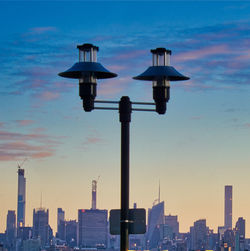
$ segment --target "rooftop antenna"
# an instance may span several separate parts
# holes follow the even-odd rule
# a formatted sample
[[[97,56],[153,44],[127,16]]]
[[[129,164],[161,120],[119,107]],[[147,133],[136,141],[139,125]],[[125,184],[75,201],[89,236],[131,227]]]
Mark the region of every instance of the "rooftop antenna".
[[[158,203],[160,203],[160,178],[159,180],[159,190],[158,199]]]
[[[91,209],[94,210],[96,210],[96,206],[97,202],[96,204],[97,200],[96,198],[97,190],[97,184],[99,180],[100,176],[100,174],[96,180],[92,180],[92,205]]]
[[[41,191],[40,200],[40,209],[42,209],[42,193]]]
[[[26,157],[21,163],[20,165],[18,162],[18,169],[20,169],[27,159]]]

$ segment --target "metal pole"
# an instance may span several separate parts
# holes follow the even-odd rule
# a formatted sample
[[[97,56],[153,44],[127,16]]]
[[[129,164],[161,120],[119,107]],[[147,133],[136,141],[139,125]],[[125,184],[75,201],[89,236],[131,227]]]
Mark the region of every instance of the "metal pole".
[[[129,129],[131,118],[132,106],[129,97],[123,96],[119,103],[119,108],[121,127],[121,207],[120,230],[120,251],[128,251],[129,247]]]

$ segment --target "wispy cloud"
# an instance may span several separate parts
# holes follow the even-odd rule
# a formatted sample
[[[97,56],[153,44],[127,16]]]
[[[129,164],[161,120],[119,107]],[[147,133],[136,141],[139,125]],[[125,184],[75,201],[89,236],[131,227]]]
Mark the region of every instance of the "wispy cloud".
[[[139,50],[137,49],[131,50],[132,49],[125,51],[124,48],[123,49],[124,51],[116,55],[113,59],[116,60],[120,61],[121,60],[126,60],[140,57],[140,56],[144,55],[149,51],[143,50]]]
[[[60,92],[44,91],[38,94],[36,94],[37,97],[42,100],[47,101],[57,99],[60,97],[60,93],[58,93]]]
[[[35,121],[33,120],[16,120],[17,124],[20,126],[27,126],[33,124],[34,124]]]
[[[86,139],[84,143],[84,145],[94,144],[102,142],[102,138],[88,136],[87,138],[86,136]]]
[[[112,98],[118,94],[121,93],[128,88],[128,84],[132,81],[131,77],[118,77],[120,78],[116,78],[108,80],[107,80],[101,84],[100,85],[98,92],[98,95],[108,98]]]
[[[193,60],[198,60],[203,58],[212,56],[217,55],[229,54],[230,50],[227,45],[223,44],[220,45],[217,45],[204,47],[200,49],[196,49],[186,52],[175,55],[175,61],[180,62],[188,61]]]
[[[201,120],[203,118],[200,116],[194,116],[189,119],[193,120]]]
[[[34,35],[47,33],[48,32],[55,31],[57,30],[56,27],[50,26],[46,26],[48,27],[35,27],[30,29],[30,33],[34,34]]]
[[[188,50],[187,51],[174,54],[172,59],[173,63],[185,71],[192,79],[193,83],[190,88],[194,89],[196,83],[201,83],[205,86],[213,86],[215,87],[210,89],[225,89],[236,88],[236,85],[243,87],[249,85],[250,71],[250,64],[249,41],[248,35],[250,31],[249,26],[244,23],[240,23],[236,24],[227,24],[213,27],[209,27],[202,29],[192,30],[192,39],[187,39],[187,44],[185,45],[185,41],[181,42],[183,46],[187,46]],[[180,43],[177,45],[181,47]],[[185,86],[186,89],[189,86]]]
[[[89,128],[90,132],[88,133],[90,134],[86,136],[82,144],[83,148],[86,149],[90,146],[95,144],[99,144],[104,142],[104,140],[101,136],[99,132],[95,129],[91,128]]]
[[[46,158],[54,155],[56,150],[55,149],[60,142],[58,137],[52,137],[46,134],[32,133],[29,134],[13,132],[4,130],[0,130],[0,161],[10,161],[19,160],[24,157],[35,158]],[[22,124],[27,122],[21,121]]]
[[[139,74],[151,65],[151,60],[150,49],[164,45],[173,51],[171,59],[172,64],[182,73],[191,77],[191,82],[179,85],[185,89],[196,90],[212,90],[227,88],[234,85],[249,85],[250,71],[250,61],[249,38],[250,30],[248,22],[239,22],[237,23],[217,24],[213,26],[203,27],[198,27],[182,30],[177,29],[168,34],[165,27],[158,27],[157,33],[155,30],[132,36],[108,36],[101,34],[99,36],[93,37],[91,41],[101,41],[104,47],[100,53],[100,57],[104,66],[110,70],[119,74],[119,78],[108,80],[99,86],[99,94],[108,98],[118,94],[125,89],[130,80],[126,76],[134,76]],[[67,92],[74,86],[73,82],[64,81],[62,78],[58,79],[57,73],[64,70],[78,60],[74,56],[75,45],[59,36],[62,36],[55,27],[35,27],[27,32],[30,37],[42,36],[46,35],[48,39],[41,39],[38,46],[37,42],[27,42],[25,35],[14,40],[19,42],[8,52],[4,52],[8,57],[2,57],[1,64],[6,69],[8,69],[7,73],[12,81],[8,85],[1,88],[2,93],[18,95],[26,93],[43,101],[60,99],[62,93]],[[22,65],[22,67],[6,67],[9,65],[13,66],[14,57],[9,56],[18,54],[22,60],[19,63],[15,61],[15,65]],[[55,33],[61,43],[55,43]],[[109,50],[109,53],[101,54],[104,50]],[[75,39],[81,37],[81,34],[78,35]]]

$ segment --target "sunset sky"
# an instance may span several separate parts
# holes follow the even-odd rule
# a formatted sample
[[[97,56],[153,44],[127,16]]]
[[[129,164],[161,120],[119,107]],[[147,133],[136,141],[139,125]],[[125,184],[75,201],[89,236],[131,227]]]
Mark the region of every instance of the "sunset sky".
[[[78,81],[60,78],[57,74],[67,69],[78,60],[77,44],[92,43],[99,47],[98,59],[107,69],[118,74],[117,78],[98,81],[97,99],[119,100],[122,95],[129,96],[134,101],[152,101],[152,83],[131,79],[151,65],[151,49],[162,47],[172,50],[171,65],[192,79],[181,82],[171,82],[171,95],[166,114],[161,116],[156,113],[133,112],[131,127],[131,162],[130,206],[137,202],[138,207],[149,208],[158,196],[159,179],[161,186],[161,200],[165,200],[165,214],[179,215],[180,231],[187,232],[195,220],[206,218],[208,226],[217,232],[217,227],[224,225],[224,185],[233,185],[233,227],[239,216],[246,219],[247,237],[250,237],[250,34],[250,1],[244,1],[144,1],[109,1],[44,2],[0,1],[0,21],[1,25],[0,44],[0,232],[5,231],[7,210],[17,210],[17,164],[28,158],[23,166],[27,180],[26,209],[26,225],[32,225],[32,210],[39,207],[42,193],[42,206],[50,210],[49,221],[55,233],[57,207],[63,207],[67,219],[77,219],[77,210],[81,208],[89,209],[91,205],[91,180],[101,176],[98,182],[97,207],[103,209],[120,208],[120,130],[119,117],[116,111],[95,111],[84,113],[78,93]]]

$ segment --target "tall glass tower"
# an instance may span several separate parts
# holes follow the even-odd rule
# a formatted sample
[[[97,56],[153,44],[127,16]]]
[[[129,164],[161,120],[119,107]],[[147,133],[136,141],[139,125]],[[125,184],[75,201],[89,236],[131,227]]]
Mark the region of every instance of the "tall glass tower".
[[[147,240],[148,249],[150,249],[157,248],[161,237],[160,236],[160,230],[159,226],[163,224],[164,224],[164,201],[161,202],[155,205],[150,209],[148,211],[148,231],[146,236]]]
[[[25,225],[25,213],[26,191],[26,179],[24,176],[24,169],[21,169],[19,165],[18,170],[18,193],[17,210],[17,228],[26,226]]]
[[[224,225],[226,229],[232,229],[232,187],[231,185],[227,185],[226,187],[225,185],[225,218]]]

